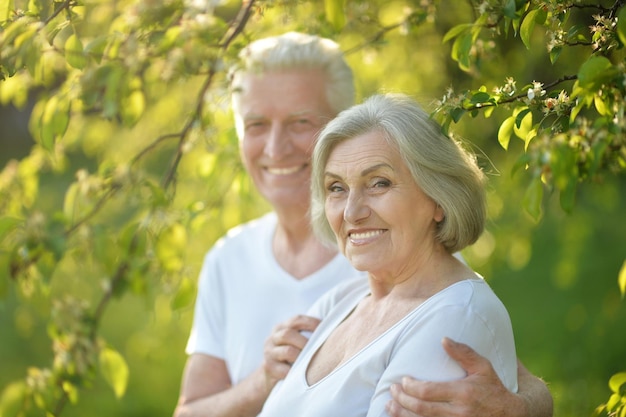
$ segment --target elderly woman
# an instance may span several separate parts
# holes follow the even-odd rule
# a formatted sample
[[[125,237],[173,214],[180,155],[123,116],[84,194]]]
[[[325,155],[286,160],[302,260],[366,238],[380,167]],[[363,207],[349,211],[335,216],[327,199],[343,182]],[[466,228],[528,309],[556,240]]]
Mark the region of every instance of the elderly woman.
[[[367,272],[368,280],[360,279],[341,285],[321,299],[314,308],[323,319],[285,379],[274,388],[262,412],[262,417],[307,416],[386,416],[385,407],[390,399],[390,386],[407,374],[424,380],[452,380],[464,377],[464,370],[444,352],[440,341],[446,337],[467,344],[489,359],[504,385],[511,391],[517,391],[517,365],[512,329],[506,309],[484,280],[452,254],[476,241],[482,232],[486,215],[483,176],[474,159],[457,142],[442,134],[440,127],[412,100],[403,95],[378,95],[341,113],[322,130],[313,154],[312,183],[312,225],[320,236],[338,247],[356,269]]]

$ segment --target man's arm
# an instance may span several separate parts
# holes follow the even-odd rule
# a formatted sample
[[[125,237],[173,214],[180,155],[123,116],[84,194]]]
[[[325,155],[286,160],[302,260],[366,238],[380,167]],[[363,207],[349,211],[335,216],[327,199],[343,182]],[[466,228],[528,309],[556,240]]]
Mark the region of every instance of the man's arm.
[[[443,382],[419,381],[405,376],[402,382],[391,387],[392,398],[387,407],[387,411],[391,417],[443,417],[553,417],[553,402],[551,394],[543,381],[533,375],[518,361],[518,394],[512,393],[504,387],[489,361],[464,344],[454,342],[449,339],[444,339],[443,346],[447,353],[465,369],[467,375],[463,380]]]
[[[264,402],[269,394],[269,390],[266,386],[263,374],[260,369],[235,386],[231,386],[230,379],[224,361],[209,355],[199,354],[193,354],[188,359],[183,376],[179,401],[174,413],[174,417],[191,417],[200,416],[223,417],[254,417],[260,412]]]
[[[259,414],[274,385],[285,377],[295,360],[308,340],[301,332],[312,332],[319,323],[319,319],[305,316],[297,316],[276,326],[264,345],[264,360],[262,366],[238,384],[232,386],[225,362],[219,358],[202,354],[193,354],[188,359],[183,376],[179,401],[173,417],[193,417],[197,416],[224,417],[253,417]]]

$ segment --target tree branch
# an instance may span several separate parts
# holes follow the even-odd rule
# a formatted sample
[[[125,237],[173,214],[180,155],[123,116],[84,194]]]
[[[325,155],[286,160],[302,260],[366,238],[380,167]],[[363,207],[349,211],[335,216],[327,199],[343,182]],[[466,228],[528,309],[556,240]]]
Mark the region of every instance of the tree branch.
[[[344,54],[347,55],[357,52],[365,47],[382,39],[385,34],[405,24],[406,20],[402,21],[392,25],[383,27],[368,40],[344,51]]]
[[[85,223],[94,216],[98,213],[105,204],[121,187],[121,186],[117,184],[113,184],[105,193],[96,203],[90,212],[88,213],[82,218],[75,223],[69,228],[65,232],[65,236],[67,237],[73,234],[81,225]]]
[[[198,94],[195,111],[189,119],[179,135],[179,141],[178,148],[167,172],[162,181],[162,187],[166,190],[174,180],[178,166],[184,152],[184,147],[189,132],[195,123],[201,116],[204,110],[205,96],[217,72],[215,63],[211,65],[209,73],[202,86]],[[228,32],[224,36],[224,40],[221,44],[222,51],[226,51],[232,42],[243,30],[251,14],[251,10],[254,4],[254,0],[245,0],[242,5],[238,14]]]
[[[500,101],[496,103],[489,102],[481,103],[477,103],[471,106],[465,107],[462,109],[469,111],[482,109],[488,107],[493,107],[501,104],[505,104],[514,102],[527,97],[527,93],[524,92]],[[564,82],[575,80],[577,79],[577,75],[567,75],[550,83],[544,85],[544,88],[548,89],[556,86]]]
[[[60,4],[54,12],[45,20],[43,25],[42,28],[46,26],[63,11],[70,8],[74,0],[65,0],[64,2]],[[53,3],[56,4],[58,3]]]

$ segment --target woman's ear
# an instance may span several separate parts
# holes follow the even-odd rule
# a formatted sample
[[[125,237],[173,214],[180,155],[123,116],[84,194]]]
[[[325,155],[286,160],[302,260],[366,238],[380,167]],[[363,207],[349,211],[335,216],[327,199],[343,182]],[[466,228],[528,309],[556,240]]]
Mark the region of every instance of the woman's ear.
[[[434,219],[436,223],[439,223],[444,220],[445,216],[445,213],[442,207],[438,204],[436,204],[436,206],[433,219]]]

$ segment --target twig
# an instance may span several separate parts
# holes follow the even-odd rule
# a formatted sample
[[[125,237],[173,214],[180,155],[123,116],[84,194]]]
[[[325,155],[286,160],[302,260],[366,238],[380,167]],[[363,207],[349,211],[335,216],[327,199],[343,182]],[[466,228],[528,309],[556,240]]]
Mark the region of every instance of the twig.
[[[105,204],[121,187],[121,186],[117,184],[113,184],[105,193],[96,203],[89,213],[88,213],[82,218],[65,231],[65,236],[67,237],[74,233],[80,226],[96,215]]]
[[[389,26],[382,27],[374,36],[362,43],[355,46],[344,51],[344,54],[347,55],[357,52],[364,48],[368,45],[376,42],[382,39],[385,34],[405,24],[406,20],[400,22]]]
[[[206,93],[211,85],[216,74],[215,65],[212,65],[208,75],[203,84],[198,94],[195,111],[189,119],[179,135],[179,141],[178,148],[167,172],[162,181],[162,188],[167,189],[174,179],[177,169],[184,152],[183,148],[188,134],[197,119],[202,115],[204,107]],[[230,33],[225,34],[225,39],[221,44],[222,50],[226,50],[232,42],[243,30],[251,14],[251,10],[254,4],[254,0],[247,0],[243,2],[239,12],[232,26]]]
[[[58,8],[44,21],[44,23],[43,28],[47,25],[63,11],[67,9],[71,6],[73,0],[65,0],[64,2],[60,4]]]
[[[514,102],[527,96],[527,93],[521,93],[516,95],[495,103],[490,102],[478,103],[468,107],[464,107],[464,110],[470,111],[484,108],[489,107],[493,107],[501,104],[505,104],[509,103]],[[548,89],[567,81],[577,80],[577,75],[567,75],[563,77],[548,84],[544,84],[544,88]]]
[[[131,163],[130,161],[131,166],[138,162],[142,158],[150,151],[154,149],[160,143],[170,139],[178,138],[180,135],[180,133],[173,133],[167,134],[161,136],[156,139],[150,144],[143,149],[136,155],[132,158]]]

